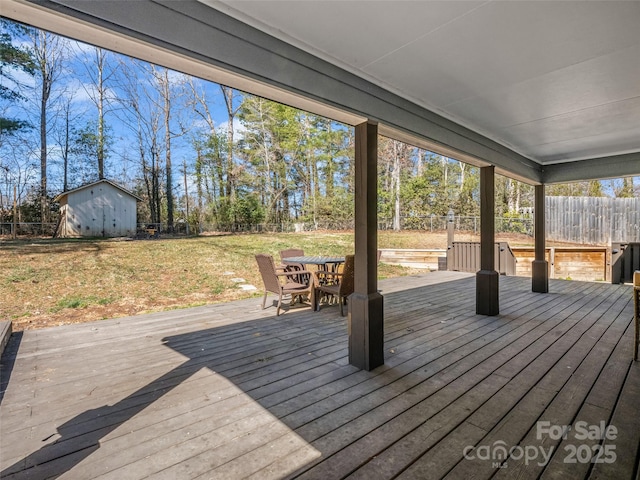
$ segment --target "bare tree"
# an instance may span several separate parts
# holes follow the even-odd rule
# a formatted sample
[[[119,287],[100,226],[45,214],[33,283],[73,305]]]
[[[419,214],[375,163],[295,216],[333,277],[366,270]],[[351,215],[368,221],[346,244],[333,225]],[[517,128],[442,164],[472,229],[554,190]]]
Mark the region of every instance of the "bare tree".
[[[226,196],[233,202],[235,195],[237,185],[236,179],[237,175],[236,168],[234,161],[234,119],[240,108],[240,104],[234,108],[234,99],[237,95],[239,93],[232,88],[220,85],[227,111],[227,115],[228,119],[227,124],[227,175]]]
[[[99,180],[105,178],[105,161],[107,154],[107,138],[105,117],[109,106],[113,100],[108,96],[109,88],[109,82],[117,75],[117,67],[109,69],[113,63],[109,61],[109,52],[96,46],[93,51],[92,62],[83,63],[87,74],[91,81],[91,86],[83,84],[85,90],[97,109],[96,155],[97,165],[97,172]]]
[[[317,202],[320,192],[317,163],[315,155],[315,145],[310,115],[304,115],[302,121],[302,134],[304,139],[305,149],[304,153],[306,168],[307,181],[304,186],[304,194],[303,203],[309,202],[310,213],[313,224],[317,226]]]
[[[60,148],[60,153],[63,163],[63,191],[68,191],[69,161],[72,148],[71,147],[71,123],[72,119],[71,104],[71,99],[67,97],[67,101],[62,105],[61,109],[62,117],[65,119],[62,127],[57,133],[57,142]]]
[[[203,195],[206,190],[206,200],[208,204],[214,205],[216,201],[215,194],[216,189],[215,184],[211,185],[210,180],[217,178],[216,169],[211,167],[206,154],[208,140],[203,141],[201,136],[208,138],[214,138],[216,135],[215,123],[209,106],[210,101],[206,94],[204,89],[200,88],[201,83],[192,77],[188,77],[187,84],[188,91],[186,105],[199,117],[206,123],[208,130],[206,133],[200,132],[194,133],[192,137],[191,142],[196,154],[195,170],[196,174],[198,202],[200,215],[203,213]],[[222,182],[220,173],[220,184]]]
[[[401,172],[400,146],[398,141],[392,140],[393,169],[392,174],[393,196],[394,209],[393,214],[393,229],[397,231],[401,230],[400,213],[401,213],[400,202]]]
[[[416,172],[416,176],[421,177],[423,176],[424,170],[424,153],[421,149],[417,149],[417,157]]]
[[[171,153],[172,153],[171,144],[173,138],[183,135],[186,130],[178,119],[173,119],[178,126],[176,131],[172,131],[172,116],[176,114],[173,105],[174,100],[178,95],[174,88],[175,83],[170,79],[170,72],[168,69],[151,65],[151,72],[156,83],[160,99],[160,107],[162,111],[164,134],[165,168],[165,174],[166,180],[165,193],[167,205],[167,227],[169,231],[173,231],[174,227],[174,206],[173,183],[173,171]]]
[[[48,221],[47,176],[48,145],[47,140],[50,127],[48,123],[48,110],[52,101],[52,92],[54,84],[60,77],[67,59],[68,49],[68,40],[45,31],[35,29],[30,31],[32,45],[33,57],[39,82],[38,88],[39,96],[40,176],[41,219],[43,224]]]
[[[403,176],[403,172],[408,172],[413,166],[410,157],[412,147],[396,140],[382,137],[381,141],[379,144],[382,164],[383,184],[383,189],[389,193],[388,200],[391,211],[393,230],[401,230],[401,184]]]
[[[188,83],[190,90],[188,103],[196,114],[207,123],[209,141],[208,156],[210,161],[211,173],[219,184],[212,187],[220,195],[215,200],[217,204],[229,206],[235,201],[238,184],[239,169],[234,157],[235,139],[235,120],[242,104],[235,101],[242,95],[236,90],[222,85],[219,86],[224,100],[227,113],[226,133],[222,131],[215,123],[211,113],[212,100],[197,83],[191,79]]]
[[[170,127],[172,94],[171,94],[168,69],[162,68],[157,68],[152,66],[152,73],[156,80],[162,101],[162,106],[164,130],[165,154],[165,168],[166,184],[165,193],[167,205],[167,228],[172,233],[174,226],[174,205],[173,190],[172,188],[173,182],[171,152],[171,131]]]
[[[25,199],[32,185],[38,183],[38,168],[29,159],[37,156],[38,150],[38,146],[33,144],[28,136],[18,135],[7,137],[3,145],[0,168],[0,199],[7,201],[13,197],[13,189],[16,188],[17,196],[19,205]],[[17,221],[22,222],[21,211],[19,208]]]
[[[162,111],[154,95],[155,87],[151,83],[149,72],[145,69],[145,65],[139,62],[129,60],[121,62],[120,66],[122,73],[120,87],[123,93],[120,99],[123,108],[117,113],[120,119],[134,134],[136,139],[143,186],[151,223],[161,223],[161,192],[160,185],[162,172],[160,166],[161,149],[159,140]]]

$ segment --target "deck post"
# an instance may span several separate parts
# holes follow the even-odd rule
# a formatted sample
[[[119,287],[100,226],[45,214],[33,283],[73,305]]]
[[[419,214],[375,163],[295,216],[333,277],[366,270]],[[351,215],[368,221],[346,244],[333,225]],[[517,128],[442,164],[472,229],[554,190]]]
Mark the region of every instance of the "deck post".
[[[476,273],[476,314],[492,316],[499,314],[499,276],[495,268],[495,185],[494,166],[480,167],[480,235],[481,239],[480,266],[481,270]]]
[[[377,148],[378,124],[373,122],[367,122],[355,126],[355,266],[354,293],[349,297],[348,310],[349,363],[361,369],[372,370],[384,363],[383,344],[383,298],[377,289]]]
[[[545,186],[542,184],[535,186],[534,228],[535,258],[532,264],[532,291],[540,293],[548,293],[549,287],[548,263],[545,258],[546,247],[545,214]]]

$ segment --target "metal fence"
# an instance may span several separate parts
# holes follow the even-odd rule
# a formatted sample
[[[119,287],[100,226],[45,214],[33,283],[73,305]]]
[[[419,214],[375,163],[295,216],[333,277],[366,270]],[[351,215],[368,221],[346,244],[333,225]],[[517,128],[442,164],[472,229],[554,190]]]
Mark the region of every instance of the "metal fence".
[[[640,242],[640,198],[569,197],[546,197],[546,239],[552,241],[599,245],[607,245],[613,242]],[[211,224],[191,225],[190,233],[220,232],[249,233],[307,232],[321,230],[354,230],[354,220],[324,220],[313,222],[293,222],[250,224]],[[447,216],[426,215],[400,217],[400,226],[401,230],[440,231],[447,230]],[[533,236],[534,222],[532,215],[524,215],[517,217],[495,217],[496,233],[518,233]],[[52,236],[55,228],[55,223],[18,223],[16,230],[16,236]],[[454,227],[456,231],[480,233],[480,216],[454,216]],[[394,219],[379,217],[378,222],[378,230],[394,230]],[[0,236],[12,236],[14,227],[13,223],[0,223]],[[186,233],[186,223],[175,223],[172,233]],[[158,229],[162,233],[167,233],[166,224],[160,224]]]
[[[307,232],[321,230],[354,230],[354,220],[345,220],[343,221],[328,221],[285,223],[244,224],[204,224],[200,226],[200,232],[211,232],[215,231],[228,232],[246,232],[250,233],[271,232]],[[440,231],[447,230],[447,216],[433,216],[412,216],[400,217],[400,230]],[[533,219],[529,216],[521,217],[495,217],[496,233],[521,233],[533,236]],[[480,216],[455,216],[454,222],[455,230],[480,233]],[[394,220],[387,218],[378,218],[378,230],[394,230]]]
[[[32,237],[47,236],[52,237],[56,227],[56,223],[27,222],[24,222],[15,224],[15,236]],[[0,223],[0,235],[5,236],[14,236],[14,223]]]

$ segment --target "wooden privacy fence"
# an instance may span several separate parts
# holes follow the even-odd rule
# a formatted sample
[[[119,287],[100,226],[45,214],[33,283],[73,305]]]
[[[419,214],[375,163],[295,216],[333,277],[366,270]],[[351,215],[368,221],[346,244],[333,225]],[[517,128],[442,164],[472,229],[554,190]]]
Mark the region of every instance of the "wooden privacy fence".
[[[571,197],[546,197],[546,240],[577,243],[606,245],[616,242],[640,242],[640,198]]]

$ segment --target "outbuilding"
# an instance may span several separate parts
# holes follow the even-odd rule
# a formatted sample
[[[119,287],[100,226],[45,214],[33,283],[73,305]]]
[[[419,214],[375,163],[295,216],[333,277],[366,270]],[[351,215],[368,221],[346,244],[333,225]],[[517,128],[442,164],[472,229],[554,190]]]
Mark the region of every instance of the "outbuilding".
[[[137,227],[137,202],[142,200],[140,198],[110,180],[104,179],[64,192],[54,199],[60,203],[60,217],[55,236],[60,237],[110,237],[135,236]]]

